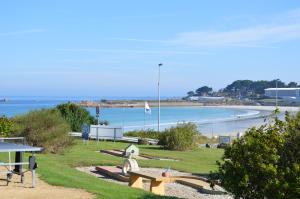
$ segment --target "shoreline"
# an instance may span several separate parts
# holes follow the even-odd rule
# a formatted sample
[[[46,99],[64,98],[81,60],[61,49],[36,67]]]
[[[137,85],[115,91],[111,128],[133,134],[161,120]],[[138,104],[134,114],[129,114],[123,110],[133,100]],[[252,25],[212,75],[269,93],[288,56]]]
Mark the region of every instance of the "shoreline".
[[[214,105],[210,106],[203,106],[203,107],[220,108],[225,108],[242,109],[254,110],[265,111],[273,111],[277,108],[276,107],[277,106],[257,106],[239,105]],[[290,107],[278,106],[277,109],[278,108],[280,112],[287,112],[285,111],[292,112],[296,112],[300,111],[300,107]]]
[[[162,100],[160,103],[161,108],[162,107],[199,107],[218,108],[222,108],[243,109],[253,110],[268,111],[272,111],[276,110],[276,106],[251,105],[244,105],[220,104],[210,104],[199,102],[185,101],[181,100],[175,101]],[[78,105],[90,108],[100,106],[100,108],[143,108],[145,105],[145,101],[141,100],[130,100],[126,101],[122,100],[117,100],[115,101],[98,102],[83,101],[79,102]],[[296,112],[300,111],[300,107],[284,106],[278,106],[277,109],[278,108],[280,112],[284,112],[288,111],[291,112]],[[149,100],[151,101],[147,101],[150,107],[158,107],[157,102],[158,101]]]

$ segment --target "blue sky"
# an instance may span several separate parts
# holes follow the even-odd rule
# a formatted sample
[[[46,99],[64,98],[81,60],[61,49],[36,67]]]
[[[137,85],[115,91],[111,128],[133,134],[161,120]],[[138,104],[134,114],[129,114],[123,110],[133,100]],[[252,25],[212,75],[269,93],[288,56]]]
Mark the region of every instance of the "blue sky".
[[[161,91],[163,96],[182,96],[188,91],[203,85],[212,86],[215,90],[223,87],[237,79],[268,80],[279,78],[284,81],[299,81],[300,68],[299,64],[300,52],[300,0],[256,0],[248,1],[232,0],[222,1],[212,0],[206,1],[192,0],[112,1],[53,1],[20,1],[0,1],[0,96],[142,96],[156,96],[157,64],[163,63],[161,74]]]

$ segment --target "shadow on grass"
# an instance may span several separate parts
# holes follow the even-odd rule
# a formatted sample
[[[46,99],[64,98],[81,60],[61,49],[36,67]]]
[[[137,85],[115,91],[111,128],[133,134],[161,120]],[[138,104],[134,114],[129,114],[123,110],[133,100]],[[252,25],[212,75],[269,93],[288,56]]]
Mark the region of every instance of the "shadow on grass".
[[[166,196],[162,196],[150,194],[147,194],[143,196],[142,199],[180,199],[176,197]]]
[[[209,173],[192,173],[192,175],[204,178],[208,179],[209,177]]]
[[[144,149],[157,150],[161,150],[163,151],[167,150],[161,147],[153,147],[145,145],[143,146],[139,146],[140,148]]]

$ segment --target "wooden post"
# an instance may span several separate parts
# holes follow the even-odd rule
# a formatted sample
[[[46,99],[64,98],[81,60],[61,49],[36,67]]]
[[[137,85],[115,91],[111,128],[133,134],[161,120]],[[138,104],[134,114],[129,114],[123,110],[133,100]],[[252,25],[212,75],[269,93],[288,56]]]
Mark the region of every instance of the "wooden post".
[[[164,195],[165,193],[165,186],[163,181],[159,181],[151,180],[150,190],[152,193],[160,195]]]
[[[136,188],[144,189],[143,188],[143,186],[142,177],[135,175],[131,174],[130,177],[129,186]]]

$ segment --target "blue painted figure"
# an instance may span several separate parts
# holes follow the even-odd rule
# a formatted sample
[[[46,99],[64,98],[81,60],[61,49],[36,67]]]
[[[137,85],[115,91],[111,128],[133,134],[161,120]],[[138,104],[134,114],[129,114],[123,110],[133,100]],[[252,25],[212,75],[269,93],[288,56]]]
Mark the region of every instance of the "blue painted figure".
[[[89,138],[89,133],[90,133],[89,129],[89,125],[85,124],[83,124],[81,130],[82,128],[82,137],[84,140],[88,140]]]

